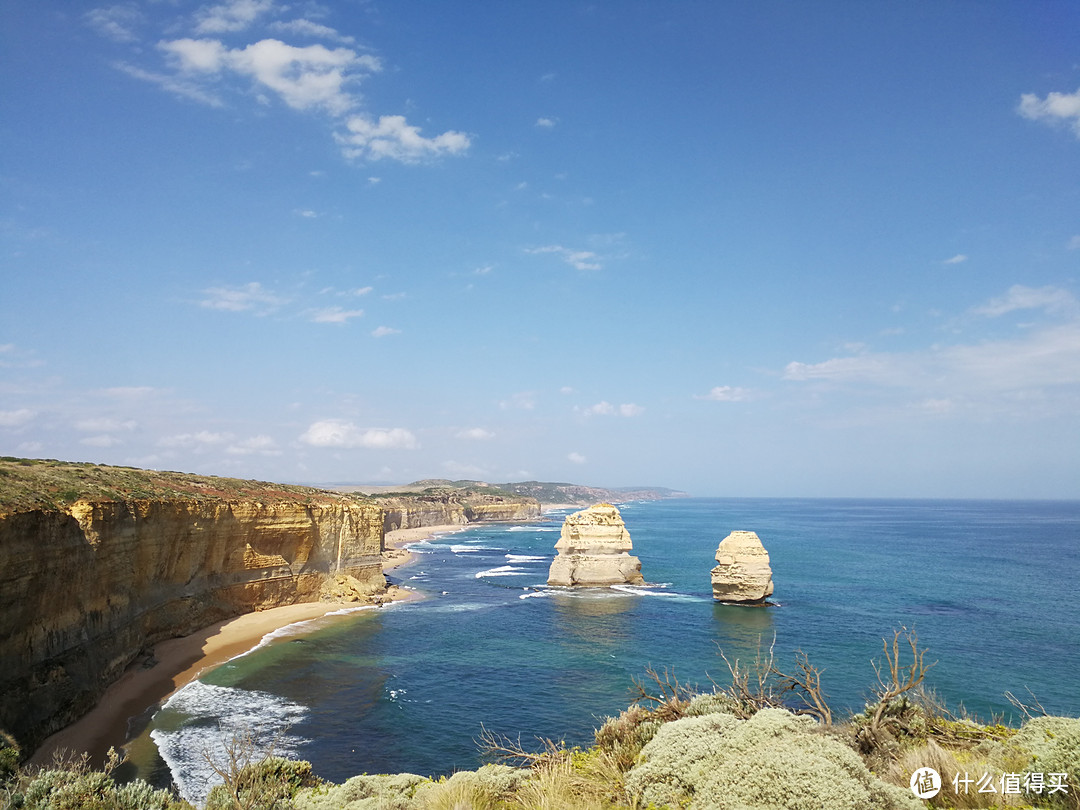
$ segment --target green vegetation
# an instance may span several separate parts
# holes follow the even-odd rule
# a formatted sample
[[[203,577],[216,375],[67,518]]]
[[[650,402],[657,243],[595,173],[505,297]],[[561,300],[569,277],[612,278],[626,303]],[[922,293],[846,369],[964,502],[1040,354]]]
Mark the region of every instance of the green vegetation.
[[[648,487],[609,489],[566,483],[527,481],[529,482],[503,483],[492,485],[520,496],[532,497],[544,504],[561,504],[590,505],[601,502],[617,502],[635,500],[655,500],[676,497],[684,497],[685,493],[665,488]]]
[[[0,807],[24,810],[194,810],[188,802],[177,799],[169,791],[157,789],[140,780],[117,785],[111,774],[122,761],[113,748],[109,750],[109,758],[102,770],[90,769],[85,758],[67,762],[59,761],[49,767],[33,770],[17,770],[8,774],[0,783]]]
[[[156,471],[94,464],[1,457],[0,462],[0,514],[43,509],[48,510],[68,507],[77,500],[120,501],[151,499],[178,499],[202,501],[249,499],[265,501],[315,503],[348,500],[366,500],[363,496],[349,495],[307,487],[175,472]]]
[[[593,746],[585,750],[545,740],[538,751],[525,750],[519,743],[482,732],[481,748],[495,763],[435,780],[412,774],[355,776],[339,786],[316,779],[310,765],[265,754],[256,761],[251,735],[232,738],[225,763],[212,763],[222,782],[209,794],[208,810],[256,808],[311,810],[651,810],[682,808],[693,810],[915,810],[919,808],[1042,807],[1080,810],[1080,719],[1030,715],[1020,730],[952,715],[922,685],[929,668],[914,632],[901,628],[883,646],[871,705],[844,723],[834,723],[821,690],[821,673],[800,652],[792,675],[780,671],[770,646],[747,665],[723,656],[731,675],[730,683],[703,693],[679,683],[672,672],[650,670],[635,683],[636,700],[617,717],[607,719],[596,732]],[[156,808],[178,810],[189,806],[140,782],[116,786],[109,775],[116,760],[103,772],[92,772],[82,764],[30,772],[17,769],[13,740],[0,751],[4,808]],[[942,792],[925,802],[914,797],[908,786],[913,772],[931,766],[942,775]],[[1024,778],[1030,773],[1045,777],[1041,791]],[[1049,789],[1056,782],[1067,786],[1067,791]]]

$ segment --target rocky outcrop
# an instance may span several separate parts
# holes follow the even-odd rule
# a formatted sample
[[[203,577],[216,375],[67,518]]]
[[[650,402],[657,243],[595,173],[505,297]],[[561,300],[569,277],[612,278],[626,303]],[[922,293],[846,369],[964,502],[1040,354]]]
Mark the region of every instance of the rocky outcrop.
[[[329,494],[274,500],[207,498],[77,500],[69,505],[0,512],[0,726],[15,735],[26,750],[90,709],[106,687],[155,642],[192,632],[220,620],[259,609],[316,600],[327,581],[337,575],[350,577],[364,589],[384,588],[381,564],[383,521],[382,509],[347,497]]]
[[[564,521],[559,540],[555,547],[558,552],[549,569],[548,584],[564,586],[601,586],[615,584],[642,584],[641,564],[638,558],[629,554],[632,547],[631,540],[618,509],[611,504],[602,503],[568,515]]]
[[[761,603],[774,592],[769,556],[756,533],[751,531],[734,531],[720,542],[715,557],[718,565],[712,569],[711,575],[714,598],[718,601],[740,603]]]

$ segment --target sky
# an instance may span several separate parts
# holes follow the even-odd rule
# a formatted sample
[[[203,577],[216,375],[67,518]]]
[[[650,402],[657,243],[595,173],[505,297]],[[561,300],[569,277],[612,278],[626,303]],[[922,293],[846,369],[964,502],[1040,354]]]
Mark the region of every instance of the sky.
[[[422,2],[415,0],[124,0],[99,4],[51,0],[0,0],[0,453],[303,483],[400,483],[425,478],[567,481],[602,486],[667,486],[702,496],[1080,498],[1080,6],[1073,2],[904,1]]]

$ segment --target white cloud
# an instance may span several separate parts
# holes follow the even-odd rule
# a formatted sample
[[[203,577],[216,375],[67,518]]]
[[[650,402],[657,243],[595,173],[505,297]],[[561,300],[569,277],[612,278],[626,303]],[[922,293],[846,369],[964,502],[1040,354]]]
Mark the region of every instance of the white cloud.
[[[224,67],[229,52],[222,43],[216,40],[183,38],[176,40],[159,42],[157,47],[164,52],[176,68],[184,72],[199,72],[216,73]]]
[[[364,314],[364,310],[345,310],[340,307],[331,307],[322,309],[310,311],[310,320],[315,323],[328,323],[343,324],[352,318],[362,317]]]
[[[587,462],[587,458],[583,455],[577,452],[572,452],[568,454],[567,459],[573,463],[578,464],[584,464]]]
[[[512,395],[510,399],[501,401],[499,404],[500,408],[504,410],[512,409],[533,410],[536,405],[536,396],[534,392],[520,392]]]
[[[612,404],[606,401],[602,401],[584,409],[583,410],[584,415],[588,416],[601,415],[609,415],[614,414],[615,408]]]
[[[287,44],[277,39],[264,39],[240,49],[230,49],[218,40],[182,38],[158,43],[158,48],[166,54],[175,69],[188,78],[198,75],[215,75],[227,71],[254,79],[258,85],[273,90],[289,106],[295,109],[321,108],[334,115],[343,114],[356,105],[357,99],[345,90],[345,84],[365,72],[381,71],[381,62],[374,56],[357,54],[348,48],[331,49],[319,44],[300,47]]]
[[[943,264],[952,265],[960,264],[968,261],[969,257],[964,254],[957,254],[952,257],[943,261]]]
[[[295,109],[324,108],[333,115],[342,114],[355,105],[355,99],[343,90],[346,69],[362,67],[370,71],[380,70],[380,63],[373,57],[356,55],[354,51],[346,48],[329,49],[319,44],[302,47],[292,46],[275,39],[266,39],[248,46],[241,51],[230,51],[230,64],[236,72],[249,74],[262,84],[277,92],[287,104]]]
[[[1080,89],[1076,93],[1070,94],[1051,92],[1043,100],[1034,94],[1023,94],[1017,110],[1020,115],[1031,120],[1041,121],[1051,124],[1068,124],[1080,138]]]
[[[132,3],[122,3],[89,11],[83,16],[87,23],[101,34],[117,42],[135,42],[138,38],[134,30],[143,22],[143,16],[140,10]]]
[[[539,117],[536,122],[536,126],[541,128],[550,129],[555,127],[557,123],[557,119],[545,117]]]
[[[740,387],[726,386],[715,386],[706,395],[696,395],[695,398],[698,399],[722,402],[740,402],[749,400],[752,395],[751,390]]]
[[[840,387],[845,398],[855,403],[860,395],[874,397],[878,403],[921,403],[915,410],[940,415],[955,413],[978,418],[995,418],[1004,415],[1026,420],[1036,413],[1075,414],[1080,406],[1080,320],[1076,301],[1070,293],[1055,287],[1033,288],[1015,286],[1004,295],[974,310],[978,315],[996,317],[1015,310],[1041,310],[1052,315],[1071,314],[1064,322],[1027,324],[1024,330],[1008,338],[936,346],[907,352],[883,353],[866,352],[857,356],[832,358],[818,363],[791,362],[784,368],[783,379],[816,383],[815,396],[824,396],[830,387]],[[881,391],[889,392],[887,398],[881,398]]]
[[[260,283],[253,282],[237,287],[214,287],[203,290],[204,299],[199,302],[201,306],[212,309],[235,312],[252,311],[263,316],[279,308],[286,300],[271,292],[264,289]]]
[[[103,434],[84,438],[79,440],[79,443],[86,446],[105,448],[111,447],[122,443],[122,441],[108,434]]]
[[[396,334],[401,334],[401,330],[386,326],[380,326],[375,329],[371,333],[373,337],[380,338]]]
[[[586,416],[602,416],[619,414],[624,417],[633,417],[639,415],[644,412],[644,408],[633,403],[627,403],[616,406],[606,401],[601,401],[580,411]]]
[[[599,261],[599,257],[595,252],[569,249],[560,245],[549,245],[541,247],[526,249],[526,253],[534,255],[543,254],[555,254],[566,263],[579,270],[601,270],[602,266]]]
[[[974,313],[991,317],[995,317],[1018,310],[1041,309],[1052,314],[1062,314],[1075,313],[1078,309],[1078,302],[1071,292],[1060,287],[1048,286],[1034,288],[1023,285],[1013,285],[1006,294],[973,309]]]
[[[316,211],[308,209],[295,209],[294,212],[297,215],[306,218],[317,218],[320,216]]]
[[[482,428],[476,427],[475,428],[463,429],[456,433],[456,438],[479,441],[485,441],[495,438],[495,433]]]
[[[795,361],[788,363],[784,370],[783,379],[799,381],[818,380],[841,382],[860,380],[886,383],[895,378],[899,355],[895,356],[880,354],[865,354],[854,357],[833,358],[822,362],[810,364]]]
[[[123,400],[142,400],[154,394],[158,393],[158,389],[150,386],[118,386],[99,390],[100,393],[111,398]]]
[[[343,154],[350,159],[380,160],[386,158],[405,163],[416,163],[446,155],[454,155],[464,153],[471,144],[469,137],[462,132],[448,131],[431,138],[422,137],[419,128],[408,124],[403,115],[380,116],[377,122],[366,115],[353,115],[345,122],[347,133],[335,133],[335,138],[342,147]]]
[[[420,446],[416,438],[410,431],[402,428],[384,429],[361,429],[351,422],[337,419],[328,419],[314,422],[299,439],[306,444],[316,447],[358,448],[381,449],[413,449]]]
[[[213,107],[223,107],[224,103],[216,96],[200,87],[195,83],[185,78],[152,72],[123,62],[116,62],[114,67],[134,78],[157,85],[168,92]]]
[[[202,34],[237,32],[248,28],[260,16],[274,9],[274,0],[227,0],[229,1],[215,6],[201,8],[196,14],[197,21],[196,32]]]
[[[129,431],[133,430],[138,426],[135,420],[121,420],[105,417],[94,417],[80,420],[75,423],[75,428],[80,431],[84,432],[103,433],[111,433],[121,431]]]
[[[19,427],[31,421],[37,415],[34,411],[24,408],[8,411],[0,411],[0,427]]]
[[[218,433],[204,430],[194,433],[184,433],[163,437],[157,441],[158,446],[174,448],[202,448],[224,444],[232,440],[233,436],[229,433]]]
[[[336,29],[306,19],[302,18],[289,21],[276,21],[270,24],[271,30],[316,38],[328,39],[348,44],[356,42],[354,37],[340,34]]]
[[[232,455],[249,455],[256,454],[266,456],[273,456],[282,455],[276,443],[272,437],[260,434],[232,444],[226,448],[226,452]]]

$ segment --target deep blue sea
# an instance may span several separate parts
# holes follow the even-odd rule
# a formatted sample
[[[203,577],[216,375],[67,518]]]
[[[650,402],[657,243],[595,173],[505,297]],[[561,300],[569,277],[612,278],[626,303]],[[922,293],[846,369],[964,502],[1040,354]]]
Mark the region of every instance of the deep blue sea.
[[[934,666],[926,681],[948,705],[988,719],[993,714],[1019,719],[1004,692],[1028,699],[1030,690],[1050,713],[1080,716],[1080,502],[778,499],[680,499],[619,505],[648,585],[568,591],[544,585],[565,510],[528,524],[479,525],[414,546],[418,560],[390,573],[393,580],[424,593],[425,600],[325,618],[285,631],[178,692],[154,718],[152,736],[179,787],[196,800],[209,779],[203,751],[214,748],[231,727],[246,726],[275,741],[276,750],[311,761],[318,775],[338,783],[358,773],[409,771],[431,776],[480,765],[476,739],[483,729],[529,743],[538,736],[587,745],[603,717],[617,714],[631,698],[630,688],[648,667],[673,669],[679,680],[708,687],[710,677],[723,684],[728,672],[717,650],[745,662],[774,641],[779,667],[790,668],[798,649],[820,668],[835,715],[864,707],[883,640],[898,626],[914,627]],[[718,541],[737,529],[756,531],[770,554],[775,586],[773,607],[720,606],[711,599],[710,574]]]

